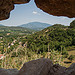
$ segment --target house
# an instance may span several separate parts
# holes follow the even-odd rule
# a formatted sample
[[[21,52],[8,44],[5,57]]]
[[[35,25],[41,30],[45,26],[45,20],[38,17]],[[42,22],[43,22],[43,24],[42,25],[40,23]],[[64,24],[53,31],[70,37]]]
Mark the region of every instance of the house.
[[[11,45],[13,46],[14,44],[12,41]]]
[[[14,40],[13,43],[14,43],[18,40]]]
[[[0,60],[4,58],[5,56],[2,54],[0,54]]]
[[[10,33],[7,33],[7,35],[10,35]]]
[[[22,43],[23,42],[19,42],[20,46]]]
[[[8,50],[10,47],[11,46],[8,46]]]
[[[0,37],[1,40],[3,37]]]

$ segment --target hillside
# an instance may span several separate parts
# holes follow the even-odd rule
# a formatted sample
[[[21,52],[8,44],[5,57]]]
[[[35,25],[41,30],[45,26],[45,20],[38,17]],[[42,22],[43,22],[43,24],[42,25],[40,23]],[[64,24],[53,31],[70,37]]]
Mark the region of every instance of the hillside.
[[[22,27],[9,27],[9,26],[0,26],[0,33],[2,33],[2,35],[6,34],[6,33],[11,33],[11,34],[20,34],[20,33],[24,33],[24,34],[31,34],[36,31],[27,28],[22,28]],[[1,34],[0,35],[1,35]]]
[[[10,52],[14,49],[13,48],[17,47],[19,43],[19,39],[24,36],[25,37],[27,35],[33,34],[35,31],[30,29],[19,27],[12,27],[4,26],[0,26],[0,54],[4,54],[6,51],[5,49],[9,50],[7,52],[9,53]]]
[[[31,29],[40,31],[41,30],[50,26],[52,26],[50,24],[38,22],[29,22],[31,23],[21,25],[18,27],[23,27]]]
[[[55,63],[59,63],[59,64],[67,67],[71,65],[71,64],[75,62],[75,29],[70,27],[71,26],[65,26],[60,24],[56,24],[52,26],[46,28],[41,31],[36,32],[33,34],[25,35],[25,34],[21,36],[18,36],[16,35],[12,37],[12,35],[9,40],[8,36],[2,39],[1,37],[0,51],[2,55],[3,53],[6,57],[5,59],[1,60],[0,61],[0,67],[3,68],[1,67],[6,68],[15,68],[20,69],[21,67],[21,65],[22,67],[24,63],[35,59],[44,58],[48,58],[52,60],[54,64]],[[2,64],[1,66],[2,62],[4,62],[3,65]],[[6,65],[7,63],[7,67]]]
[[[73,63],[75,62],[75,28],[70,28],[70,26],[65,26],[60,24],[56,24],[54,25],[44,29],[41,31],[37,32],[34,34],[31,35],[33,36],[28,36],[21,40],[24,40],[22,41],[23,47],[26,43],[24,42],[27,42],[27,46],[24,46],[28,48],[28,50],[33,52],[37,54],[37,55],[41,54],[40,58],[41,57],[44,57],[52,59],[53,62],[55,63],[59,63],[59,65],[61,61],[61,65],[63,65],[67,67]]]
[[[54,25],[52,26],[51,26],[39,32],[37,32],[31,36],[28,36],[27,38],[28,44],[28,48],[29,48],[33,50],[37,50],[37,49],[42,52],[43,50],[43,45],[45,47],[45,51],[49,50],[48,49],[48,43],[50,48],[51,49],[59,50],[60,52],[61,48],[62,47],[64,47],[62,48],[70,46],[74,46],[75,45],[74,41],[75,43],[75,29],[73,28],[68,28],[67,26],[59,25]],[[36,48],[32,49],[34,47],[32,46],[36,46]]]

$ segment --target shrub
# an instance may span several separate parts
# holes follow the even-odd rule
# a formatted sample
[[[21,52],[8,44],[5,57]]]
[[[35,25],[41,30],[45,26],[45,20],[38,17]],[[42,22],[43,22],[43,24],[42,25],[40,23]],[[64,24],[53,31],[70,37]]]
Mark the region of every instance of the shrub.
[[[74,55],[70,55],[68,59],[72,61],[73,59],[74,61],[75,56]]]

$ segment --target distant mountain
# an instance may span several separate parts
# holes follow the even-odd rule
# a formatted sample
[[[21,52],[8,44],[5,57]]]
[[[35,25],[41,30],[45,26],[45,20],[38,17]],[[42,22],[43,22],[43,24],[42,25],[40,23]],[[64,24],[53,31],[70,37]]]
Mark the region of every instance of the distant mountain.
[[[51,26],[50,24],[38,22],[29,22],[31,23],[21,25],[18,27],[30,28],[28,29],[39,30],[37,31],[43,30],[43,29],[48,27]]]
[[[0,24],[0,26],[5,26],[1,24]]]

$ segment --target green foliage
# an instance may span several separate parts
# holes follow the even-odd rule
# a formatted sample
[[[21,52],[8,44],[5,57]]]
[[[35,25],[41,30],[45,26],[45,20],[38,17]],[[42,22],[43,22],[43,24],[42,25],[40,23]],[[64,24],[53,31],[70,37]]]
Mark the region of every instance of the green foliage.
[[[69,58],[67,59],[73,60],[74,58],[74,56],[71,56],[68,58],[69,54],[68,55],[68,50],[75,50],[75,29],[73,28],[68,28],[68,26],[65,26],[60,24],[56,24],[54,25],[49,27],[44,29],[44,30],[37,32],[33,34],[31,33],[34,31],[27,30],[26,32],[26,29],[13,27],[6,27],[6,30],[5,27],[1,27],[0,34],[0,53],[5,54],[6,58],[0,61],[0,67],[2,68],[6,66],[7,63],[8,69],[11,65],[12,67],[10,68],[20,68],[20,66],[26,62],[31,61],[29,60],[37,59],[43,57],[50,58],[53,62],[54,63],[62,63],[60,62],[64,60],[62,59]],[[11,33],[8,35],[6,34]],[[2,67],[1,65],[2,63]]]
[[[16,52],[13,52],[11,56],[12,57],[16,57]]]
[[[22,28],[22,27],[7,27],[7,26],[0,26],[0,51],[2,55],[2,54],[7,52],[9,54],[10,52],[17,48],[18,45],[19,45],[19,42],[22,40],[23,43],[23,40],[22,39],[24,39],[28,35],[32,34],[33,32],[36,32],[30,29],[27,29],[27,28]],[[24,40],[25,42],[24,43],[27,42]],[[10,47],[8,48],[8,47]],[[16,41],[15,40],[16,40]],[[14,41],[15,41],[15,42]],[[5,50],[6,49],[6,50]]]
[[[72,44],[75,45],[75,36],[72,41]]]
[[[70,55],[68,59],[72,61],[73,59],[74,61],[75,56],[74,55]]]
[[[75,28],[75,20],[70,23],[70,28]]]
[[[63,57],[66,58],[67,58],[69,54],[68,53],[68,52],[64,46],[62,53]]]
[[[52,49],[59,50],[60,52],[61,48],[61,45],[66,48],[66,47],[71,46],[73,46],[75,42],[74,43],[75,38],[74,40],[75,36],[75,30],[73,29],[71,29],[66,26],[58,24],[56,24],[54,25],[49,27],[43,30],[32,35],[28,36],[27,37],[26,41],[28,41],[27,46],[28,48],[33,50],[33,51],[37,50],[39,54],[41,51],[41,53],[46,52],[48,52],[48,46],[49,44],[49,48]],[[23,42],[25,42],[24,40]]]

